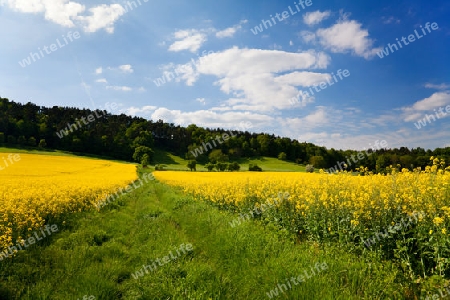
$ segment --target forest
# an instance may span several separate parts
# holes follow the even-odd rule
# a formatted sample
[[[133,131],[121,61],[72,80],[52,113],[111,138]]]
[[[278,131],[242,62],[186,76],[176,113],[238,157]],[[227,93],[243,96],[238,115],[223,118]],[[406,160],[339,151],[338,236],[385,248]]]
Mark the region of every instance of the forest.
[[[181,157],[204,164],[211,160],[211,152],[219,153],[219,160],[233,162],[248,158],[267,156],[300,164],[311,164],[316,168],[331,168],[358,155],[359,151],[353,150],[329,149],[309,143],[265,133],[258,133],[245,131],[227,130],[220,128],[202,128],[194,124],[184,127],[159,120],[148,120],[143,118],[128,116],[124,114],[114,115],[105,111],[56,106],[50,107],[39,106],[32,103],[23,104],[0,97],[0,145],[11,147],[35,147],[83,153],[131,161],[138,147],[146,147],[170,152]],[[376,173],[383,172],[390,166],[411,169],[430,165],[430,157],[434,156],[445,160],[447,164],[450,163],[450,147],[431,149],[399,147],[395,148],[368,149],[357,163],[345,166],[347,171],[354,170],[361,165]],[[195,149],[201,148],[207,143],[227,133],[231,136],[214,148],[194,157]]]

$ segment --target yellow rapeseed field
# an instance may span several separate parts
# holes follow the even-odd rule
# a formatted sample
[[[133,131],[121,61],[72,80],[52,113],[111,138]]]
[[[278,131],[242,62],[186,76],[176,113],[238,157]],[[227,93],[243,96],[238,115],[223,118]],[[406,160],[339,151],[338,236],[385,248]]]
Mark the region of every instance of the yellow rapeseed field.
[[[123,164],[109,161],[63,156],[54,156],[27,154],[15,154],[18,159],[9,161],[6,157],[13,157],[6,153],[1,153],[0,157],[3,157],[0,173],[0,250],[10,246],[23,238],[26,239],[28,234],[49,222],[57,221],[66,214],[81,211],[87,208],[91,208],[107,196],[115,192],[119,188],[125,187],[137,178],[136,167],[130,164]]]
[[[212,173],[159,171],[154,173],[155,178],[167,184],[180,187],[187,193],[192,195],[197,199],[201,199],[240,213],[244,215],[261,218],[267,222],[275,222],[285,228],[309,239],[335,241],[382,251],[388,256],[398,256],[406,261],[406,268],[415,268],[410,259],[421,252],[421,267],[431,273],[442,273],[444,269],[448,269],[450,253],[450,238],[447,228],[450,223],[450,169],[445,167],[443,161],[432,158],[433,165],[423,170],[417,169],[413,171],[393,169],[390,175],[372,174],[368,172],[362,172],[363,176],[357,176],[345,172],[337,174],[318,173],[232,172]]]

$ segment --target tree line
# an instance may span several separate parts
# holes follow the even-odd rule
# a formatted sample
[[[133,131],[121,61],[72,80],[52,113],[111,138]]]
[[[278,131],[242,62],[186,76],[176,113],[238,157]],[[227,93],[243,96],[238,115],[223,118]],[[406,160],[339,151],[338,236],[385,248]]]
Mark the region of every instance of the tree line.
[[[316,168],[331,168],[341,162],[348,161],[352,155],[357,155],[359,151],[330,149],[309,143],[265,133],[255,133],[247,131],[226,130],[221,128],[202,128],[194,124],[184,127],[159,120],[155,121],[123,114],[115,115],[103,110],[94,110],[57,106],[49,107],[39,106],[29,102],[23,104],[0,97],[0,144],[10,146],[22,146],[37,147],[97,155],[129,161],[139,161],[143,159],[152,162],[154,149],[168,151],[183,158],[201,163],[235,162],[247,158],[266,156],[302,164],[311,164]],[[427,150],[419,147],[410,149],[406,147],[402,148],[367,150],[368,154],[351,166],[346,166],[346,170],[354,170],[361,165],[375,172],[382,172],[391,165],[411,169],[430,165],[429,157],[434,156],[445,159],[447,164],[450,163],[450,147]],[[216,145],[213,149],[207,149],[204,145],[215,138],[230,133],[229,138]],[[81,122],[91,115],[98,116],[95,121]],[[205,148],[202,154],[195,150],[200,148]]]

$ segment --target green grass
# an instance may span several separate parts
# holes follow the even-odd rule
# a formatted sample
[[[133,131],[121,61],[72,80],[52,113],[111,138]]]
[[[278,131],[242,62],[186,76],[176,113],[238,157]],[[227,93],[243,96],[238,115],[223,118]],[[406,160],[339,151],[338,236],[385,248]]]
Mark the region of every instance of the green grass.
[[[256,164],[261,167],[265,171],[288,172],[305,172],[305,166],[299,165],[292,162],[282,161],[275,158],[265,157],[260,157],[262,158],[242,159],[238,160],[238,162],[241,166],[241,171],[248,171],[249,164]],[[187,167],[188,160],[182,158],[165,151],[159,150],[155,150],[154,161],[155,164],[162,164],[166,166],[165,170],[185,171],[189,170]],[[197,164],[197,171],[208,171],[204,166],[205,165]]]
[[[113,158],[91,154],[77,153],[67,151],[57,150],[45,149],[45,150],[33,147],[0,147],[0,153],[10,153],[29,154],[46,155],[57,156],[80,157],[91,159],[97,159],[106,160],[123,163],[130,164],[137,164],[132,162],[114,159]]]
[[[100,299],[269,299],[267,293],[293,276],[297,277],[316,263],[326,263],[327,269],[298,285],[291,284],[292,288],[282,293],[277,299],[405,299],[408,292],[401,274],[393,265],[367,256],[359,257],[350,254],[336,245],[330,245],[302,242],[280,230],[267,227],[255,221],[247,221],[235,227],[229,225],[237,216],[182,194],[180,191],[156,182],[149,183],[118,199],[99,212],[86,212],[73,215],[58,233],[21,252],[13,259],[0,262],[0,299],[81,299],[85,295],[92,295]],[[155,259],[164,257],[183,243],[191,243],[195,249],[135,280],[132,275],[144,265],[151,264]]]
[[[0,153],[18,153],[37,154],[44,155],[65,156],[76,156],[75,154],[68,152],[57,150],[42,150],[34,148],[20,148],[4,147],[0,147]]]
[[[289,172],[305,172],[305,166],[296,164],[292,162],[282,161],[275,158],[265,157],[260,157],[262,158],[241,159],[237,162],[241,165],[241,171],[248,171],[248,167],[250,163],[259,165],[264,171]],[[59,156],[80,156],[95,159],[106,159],[117,162],[130,163],[113,159],[106,157],[91,155],[87,155],[58,150],[43,150],[35,148],[25,147],[27,148],[12,148],[0,147],[0,153],[7,153],[11,152],[16,153],[22,153]],[[178,156],[172,154],[166,151],[156,149],[154,155],[154,163],[166,165],[165,170],[188,171],[187,165],[188,161]],[[208,171],[202,164],[197,164],[197,171]]]
[[[248,170],[249,164],[256,164],[261,167],[263,171],[284,172],[305,172],[305,166],[296,164],[292,162],[283,161],[276,158],[266,157],[262,157],[260,158],[247,159],[243,159],[239,162],[241,165],[241,169]]]

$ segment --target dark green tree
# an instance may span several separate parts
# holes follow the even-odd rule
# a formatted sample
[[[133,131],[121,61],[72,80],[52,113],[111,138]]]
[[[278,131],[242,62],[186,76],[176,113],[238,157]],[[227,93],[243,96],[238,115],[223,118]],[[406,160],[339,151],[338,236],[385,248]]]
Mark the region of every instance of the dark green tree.
[[[198,163],[194,160],[190,160],[187,165],[187,167],[191,170],[189,171],[194,171],[192,170],[196,171],[196,163]]]
[[[140,163],[144,155],[147,154],[148,158],[150,162],[153,160],[154,153],[152,149],[148,147],[144,146],[138,146],[137,148],[136,146],[133,156],[133,160],[139,163]]]
[[[142,155],[141,161],[141,165],[145,168],[150,164],[150,158],[148,154],[146,153]]]

